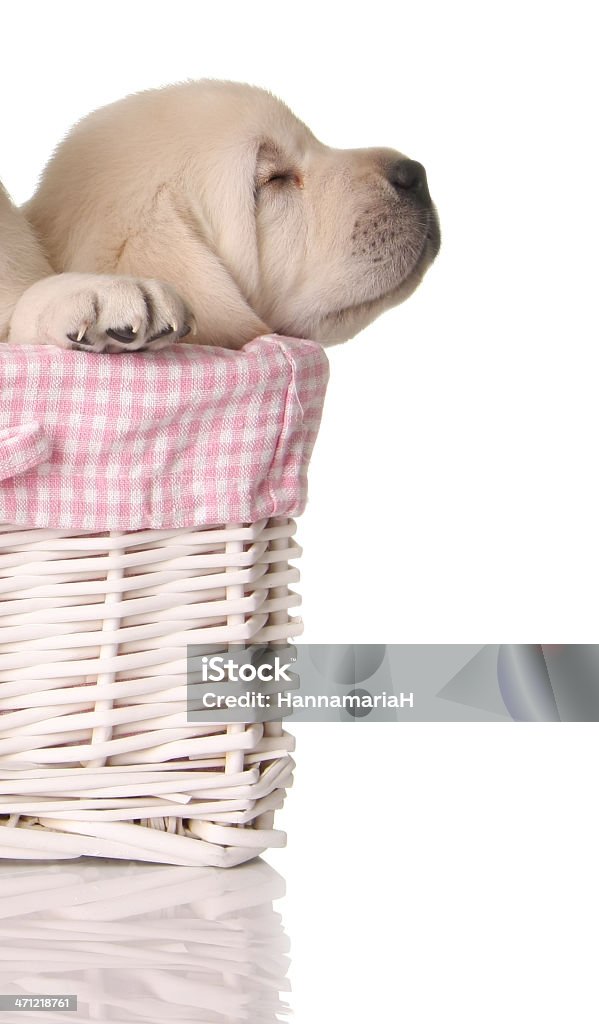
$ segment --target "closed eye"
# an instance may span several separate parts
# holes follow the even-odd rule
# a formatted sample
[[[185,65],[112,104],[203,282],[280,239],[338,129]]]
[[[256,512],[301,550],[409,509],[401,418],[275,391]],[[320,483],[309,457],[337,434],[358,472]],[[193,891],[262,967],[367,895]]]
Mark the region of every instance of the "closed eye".
[[[255,183],[255,187],[258,192],[267,186],[273,186],[273,188],[281,188],[288,185],[294,185],[300,189],[304,187],[303,177],[292,165],[284,153],[273,142],[264,142],[258,150]]]
[[[294,171],[288,171],[286,172],[276,172],[272,173],[258,182],[258,189],[268,186],[283,187],[281,186],[292,185],[300,189],[304,189],[304,184],[302,176],[298,173]]]

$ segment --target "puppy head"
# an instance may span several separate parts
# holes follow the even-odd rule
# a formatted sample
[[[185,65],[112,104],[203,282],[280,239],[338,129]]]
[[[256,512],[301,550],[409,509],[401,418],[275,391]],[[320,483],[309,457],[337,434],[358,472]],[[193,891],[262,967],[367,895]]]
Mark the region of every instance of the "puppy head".
[[[163,279],[179,291],[191,307],[200,329],[191,341],[237,348],[258,334],[273,332],[310,338],[326,344],[344,341],[412,293],[437,254],[440,242],[438,219],[421,165],[390,149],[339,150],[326,146],[278,99],[267,91],[241,83],[201,80],[135,94],[90,114],[71,131],[46,167],[38,190],[26,211],[56,270],[114,273]]]
[[[202,219],[210,221],[213,248],[226,263],[251,309],[273,332],[310,338],[328,344],[347,340],[388,309],[403,301],[415,290],[440,249],[439,223],[422,165],[391,149],[334,149],[322,144],[280,100],[263,90],[236,82],[195,83],[211,92],[211,161],[202,146],[198,151],[202,194]]]

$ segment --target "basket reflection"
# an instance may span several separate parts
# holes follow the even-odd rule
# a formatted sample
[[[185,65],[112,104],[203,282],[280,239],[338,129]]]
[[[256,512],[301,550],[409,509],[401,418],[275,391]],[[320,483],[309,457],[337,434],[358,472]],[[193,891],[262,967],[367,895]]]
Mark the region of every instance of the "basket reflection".
[[[281,1020],[287,1008],[280,995],[288,990],[288,941],[272,902],[284,895],[284,880],[261,860],[232,869],[192,868],[118,861],[84,859],[65,862],[4,862],[0,867],[0,993],[32,995],[72,994],[78,997],[78,1012],[22,1010],[13,1014],[16,1021],[73,1022],[77,1020],[162,1023],[167,1020],[222,1024],[245,1021],[268,1024]]]

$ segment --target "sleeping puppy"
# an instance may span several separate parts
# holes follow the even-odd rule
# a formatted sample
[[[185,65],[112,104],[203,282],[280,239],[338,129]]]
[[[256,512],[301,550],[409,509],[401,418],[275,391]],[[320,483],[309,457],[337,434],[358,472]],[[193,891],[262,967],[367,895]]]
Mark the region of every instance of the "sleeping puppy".
[[[262,89],[239,83],[204,80],[136,94],[96,111],[77,124],[50,159],[34,197],[19,211],[0,198],[0,256],[0,323],[12,341],[49,343],[94,351],[160,347],[178,340],[237,348],[260,334],[279,333],[331,344],[347,340],[414,291],[440,248],[439,224],[422,165],[391,149],[333,149],[321,143],[281,101]]]

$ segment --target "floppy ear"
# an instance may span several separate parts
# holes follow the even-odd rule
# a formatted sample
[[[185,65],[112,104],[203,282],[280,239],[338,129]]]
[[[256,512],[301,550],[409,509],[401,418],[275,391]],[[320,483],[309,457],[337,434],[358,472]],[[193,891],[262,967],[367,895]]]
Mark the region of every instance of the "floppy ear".
[[[137,276],[157,278],[172,285],[186,301],[194,314],[198,329],[190,341],[202,344],[238,348],[259,335],[271,333],[271,329],[253,310],[246,296],[251,293],[254,275],[257,279],[257,258],[253,211],[253,183],[248,200],[248,173],[221,183],[221,195],[211,196],[211,206],[217,216],[208,220],[198,199],[177,194],[166,185],[160,190],[140,230],[126,240],[120,251],[115,272]]]

